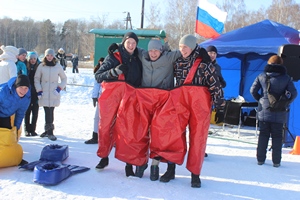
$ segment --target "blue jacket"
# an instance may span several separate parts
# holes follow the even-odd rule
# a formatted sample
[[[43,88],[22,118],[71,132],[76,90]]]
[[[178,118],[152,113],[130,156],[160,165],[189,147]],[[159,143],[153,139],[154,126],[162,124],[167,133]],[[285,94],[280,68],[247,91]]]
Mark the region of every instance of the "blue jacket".
[[[23,119],[25,115],[27,109],[30,103],[31,95],[30,90],[28,91],[24,97],[20,98],[18,95],[14,84],[16,80],[16,77],[13,77],[6,83],[0,85],[0,117],[9,117],[15,114],[15,118],[14,125],[15,126],[19,129],[21,125]]]
[[[254,98],[258,101],[258,120],[261,121],[275,123],[286,123],[287,117],[287,111],[279,112],[271,112],[269,108],[269,101],[267,95],[267,90],[266,75],[270,76],[270,89],[271,93],[277,94],[279,95],[284,94],[286,90],[290,92],[290,103],[295,99],[297,95],[297,91],[289,75],[287,75],[285,66],[279,65],[267,65],[264,70],[264,72],[257,76],[252,85],[250,89],[250,92]]]
[[[20,74],[27,75],[27,68],[25,63],[19,60],[16,62],[17,69],[17,73]]]

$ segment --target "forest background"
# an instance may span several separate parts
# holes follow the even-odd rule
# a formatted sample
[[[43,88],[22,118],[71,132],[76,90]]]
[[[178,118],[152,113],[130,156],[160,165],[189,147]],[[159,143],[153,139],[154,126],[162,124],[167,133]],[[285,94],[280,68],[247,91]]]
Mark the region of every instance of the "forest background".
[[[100,29],[125,29],[126,20],[118,20],[108,23],[106,14],[90,20],[70,19],[62,23],[54,23],[49,19],[42,21],[35,21],[35,19],[26,17],[22,20],[14,20],[8,17],[0,18],[0,45],[12,45],[18,47],[22,47],[30,51],[35,51],[41,54],[48,48],[52,48],[56,50],[62,47],[68,53],[77,54],[82,61],[85,55],[92,55],[94,51],[94,34],[89,33],[90,30],[95,28]],[[228,13],[225,25],[224,33],[252,24],[256,23],[265,19],[269,19],[296,29],[300,29],[300,4],[292,0],[273,0],[270,6],[266,7],[262,6],[254,10],[247,10],[244,0],[223,0],[222,4],[216,4],[220,9]],[[198,0],[169,0],[160,3],[168,3],[168,9],[162,12],[157,4],[152,4],[144,9],[144,20],[148,23],[144,29],[157,29],[164,30],[167,34],[169,42],[172,48],[177,48],[179,39],[186,34],[193,34],[195,29],[195,19]],[[199,43],[208,39],[199,36]]]

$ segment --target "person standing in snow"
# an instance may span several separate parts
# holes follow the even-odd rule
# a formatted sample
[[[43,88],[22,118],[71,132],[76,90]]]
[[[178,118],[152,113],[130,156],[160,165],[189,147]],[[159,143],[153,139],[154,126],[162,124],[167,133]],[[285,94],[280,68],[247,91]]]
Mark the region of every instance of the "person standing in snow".
[[[62,89],[64,89],[67,83],[67,78],[62,67],[58,62],[55,57],[55,53],[53,49],[47,49],[45,52],[45,56],[40,64],[37,69],[34,78],[34,83],[37,93],[39,106],[43,106],[45,113],[45,132],[40,135],[40,137],[47,137],[51,140],[55,141],[57,138],[53,135],[54,126],[53,121],[54,123],[54,108],[60,106],[60,93]]]
[[[18,49],[16,47],[12,46],[6,46],[2,45],[0,49],[4,52],[0,55],[0,84],[8,82],[12,77],[16,77],[17,75],[17,68],[15,63],[17,60],[17,56],[19,53]]]
[[[37,92],[36,91],[34,84],[34,78],[36,70],[40,63],[38,59],[38,54],[35,52],[29,52],[27,58],[27,68],[28,76],[30,81],[31,89],[31,101],[26,113],[24,120],[25,134],[25,136],[37,136],[36,129],[37,122],[39,109]]]
[[[66,55],[64,49],[62,48],[60,48],[57,53],[56,56],[56,57],[59,61],[59,62],[65,72],[67,65],[65,58],[66,60]]]
[[[102,92],[101,84],[96,81],[96,79],[95,78],[92,93],[93,106],[96,107],[94,119],[94,129],[93,133],[92,138],[86,141],[85,140],[85,144],[98,144],[98,133],[100,117],[99,112],[98,99],[100,96]],[[104,60],[104,58],[102,57],[98,60],[98,64],[95,66],[93,71],[94,73],[95,74],[102,64]]]
[[[76,73],[74,72],[79,73],[78,66],[78,56],[77,55],[73,55],[72,60],[71,61],[73,66],[72,73]]]
[[[265,164],[268,142],[271,135],[272,139],[272,159],[274,167],[279,167],[281,163],[282,145],[282,135],[283,129],[287,119],[288,110],[282,111],[270,111],[270,103],[268,97],[267,77],[270,77],[270,93],[274,94],[278,94],[280,96],[288,93],[290,104],[295,99],[297,95],[297,91],[291,78],[287,73],[286,68],[283,64],[283,61],[281,57],[277,55],[272,55],[269,59],[262,73],[256,77],[250,89],[250,92],[256,101],[258,101],[257,115],[259,122],[259,128],[260,130],[257,147],[257,164],[261,165]]]

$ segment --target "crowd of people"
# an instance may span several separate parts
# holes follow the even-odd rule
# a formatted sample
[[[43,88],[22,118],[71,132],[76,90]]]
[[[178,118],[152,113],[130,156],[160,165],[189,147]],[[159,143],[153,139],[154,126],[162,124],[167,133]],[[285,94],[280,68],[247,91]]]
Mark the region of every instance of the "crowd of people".
[[[109,156],[111,149],[115,146],[115,157],[125,163],[125,175],[142,177],[148,166],[148,160],[152,159],[150,170],[150,180],[155,181],[168,182],[175,178],[176,164],[181,165],[187,153],[187,168],[191,173],[191,188],[201,188],[201,182],[200,176],[204,158],[210,120],[210,115],[212,108],[222,108],[225,104],[223,90],[226,86],[226,82],[221,72],[221,68],[216,61],[218,51],[215,46],[210,46],[205,49],[197,45],[197,38],[190,34],[185,35],[180,39],[177,50],[171,50],[166,39],[164,45],[160,38],[154,38],[149,41],[147,50],[138,47],[139,37],[133,32],[126,32],[120,44],[112,43],[108,49],[108,54],[105,58],[101,57],[93,71],[95,76],[92,100],[95,108],[94,125],[92,138],[84,142],[88,144],[98,144],[97,155],[101,158],[95,169],[103,169],[109,165]],[[22,121],[24,117],[25,136],[37,136],[36,129],[39,107],[43,107],[45,114],[45,130],[39,137],[46,137],[53,141],[57,139],[54,133],[54,110],[60,103],[60,92],[66,87],[67,79],[65,72],[66,62],[66,54],[61,47],[55,55],[54,49],[46,49],[44,58],[40,61],[36,52],[28,52],[23,48],[17,48],[13,46],[0,46],[3,53],[0,58],[0,128],[12,130],[14,126],[16,134],[20,135]],[[260,131],[257,149],[257,159],[258,165],[264,164],[269,137],[272,136],[272,158],[274,167],[279,167],[281,162],[282,130],[286,119],[287,111],[277,112],[270,111],[267,96],[268,90],[265,77],[269,77],[272,90],[279,94],[288,92],[290,104],[296,97],[297,92],[292,80],[287,74],[281,58],[277,56],[271,56],[265,69],[255,80],[250,91],[253,96],[258,102],[258,116]],[[159,162],[168,163],[167,171],[159,178]],[[74,55],[72,59],[73,67],[72,73],[78,73],[78,56]],[[27,162],[22,159],[15,164],[23,165]],[[185,134],[188,126],[190,135]]]

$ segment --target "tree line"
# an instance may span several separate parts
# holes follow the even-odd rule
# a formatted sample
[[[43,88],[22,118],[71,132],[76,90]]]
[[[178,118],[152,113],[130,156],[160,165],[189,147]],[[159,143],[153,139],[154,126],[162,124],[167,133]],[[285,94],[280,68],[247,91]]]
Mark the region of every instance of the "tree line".
[[[86,55],[90,54],[94,52],[94,35],[89,33],[90,30],[95,28],[102,29],[125,29],[124,21],[120,20],[116,20],[111,23],[106,22],[107,16],[100,16],[97,18],[89,21],[85,20],[71,19],[64,22],[55,24],[49,19],[41,22],[27,17],[22,20],[16,20],[6,17],[0,19],[0,45],[12,45],[18,47],[22,47],[30,51],[37,51],[40,55],[48,48],[52,48],[56,50],[62,47],[67,53],[77,54],[81,58]],[[293,0],[273,0],[269,7],[261,7],[256,10],[248,10],[244,0],[224,0],[216,5],[222,10],[228,13],[225,25],[224,33],[252,24],[256,23],[265,19],[269,19],[296,29],[300,29],[300,5]],[[167,7],[168,9],[164,11],[160,10],[160,6],[156,4],[152,4],[147,8],[145,8],[145,19],[148,25],[145,29],[162,29],[166,31],[170,44],[172,48],[177,48],[179,39],[184,35],[194,33],[195,27],[196,10],[198,0],[167,0]],[[200,36],[199,35],[199,43],[207,39]]]

